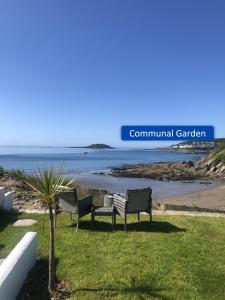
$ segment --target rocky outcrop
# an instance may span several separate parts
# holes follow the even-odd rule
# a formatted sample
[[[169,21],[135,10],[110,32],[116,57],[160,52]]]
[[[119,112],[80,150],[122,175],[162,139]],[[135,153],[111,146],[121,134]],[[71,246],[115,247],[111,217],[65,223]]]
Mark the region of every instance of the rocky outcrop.
[[[118,177],[129,177],[144,178],[148,178],[165,181],[174,180],[192,180],[206,177],[205,174],[200,170],[196,170],[194,162],[192,161],[187,162],[183,161],[184,162],[166,162],[149,164],[127,165],[120,168],[116,168],[112,169],[112,175]]]

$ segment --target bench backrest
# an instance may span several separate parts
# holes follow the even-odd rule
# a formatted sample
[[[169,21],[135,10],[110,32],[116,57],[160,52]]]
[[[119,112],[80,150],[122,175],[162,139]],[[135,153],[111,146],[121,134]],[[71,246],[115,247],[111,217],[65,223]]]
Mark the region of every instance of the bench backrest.
[[[60,208],[63,212],[77,212],[77,202],[78,200],[76,190],[71,190],[73,191],[65,191],[61,193],[57,196],[58,204]]]
[[[130,212],[148,211],[151,209],[152,201],[152,189],[150,188],[144,188],[146,189],[131,190],[127,190],[127,201],[128,199],[127,207],[127,211]]]

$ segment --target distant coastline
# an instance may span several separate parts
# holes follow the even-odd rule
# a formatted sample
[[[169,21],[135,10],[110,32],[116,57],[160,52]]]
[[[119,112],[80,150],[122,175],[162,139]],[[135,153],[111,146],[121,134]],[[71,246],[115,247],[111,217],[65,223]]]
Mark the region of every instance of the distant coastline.
[[[214,141],[210,142],[206,141],[191,141],[181,142],[177,144],[174,144],[170,146],[166,147],[161,147],[157,149],[169,151],[167,150],[175,151],[183,153],[203,154],[206,154],[215,149],[225,142],[225,138],[215,138]]]
[[[4,145],[0,146],[5,148],[8,147],[16,147],[21,148],[25,147],[30,148],[47,148],[52,149],[50,148],[79,149],[126,149],[152,151],[172,151],[180,153],[189,154],[207,154],[212,150],[216,149],[217,148],[224,142],[225,142],[225,138],[216,138],[213,142],[195,141],[188,141],[170,145],[171,146],[161,147],[144,148],[142,147],[128,148],[114,147],[110,145],[102,143],[96,143],[88,145],[82,146],[36,146],[29,146],[31,145],[26,146],[6,145]]]

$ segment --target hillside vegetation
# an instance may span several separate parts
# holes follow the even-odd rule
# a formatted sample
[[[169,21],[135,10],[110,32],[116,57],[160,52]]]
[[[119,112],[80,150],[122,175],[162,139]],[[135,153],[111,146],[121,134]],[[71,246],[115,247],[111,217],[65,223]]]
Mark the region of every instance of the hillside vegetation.
[[[197,165],[197,169],[206,171],[209,176],[221,177],[225,177],[225,142],[223,141],[215,150],[211,151],[207,157],[199,161],[199,162]]]
[[[221,162],[225,163],[225,142],[223,142],[218,148],[215,153],[215,155],[214,155],[216,159],[220,162]]]

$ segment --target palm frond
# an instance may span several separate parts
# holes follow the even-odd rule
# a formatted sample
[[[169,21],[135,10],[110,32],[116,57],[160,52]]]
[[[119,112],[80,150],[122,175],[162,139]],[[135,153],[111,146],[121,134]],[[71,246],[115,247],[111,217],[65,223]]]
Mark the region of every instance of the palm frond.
[[[43,170],[39,168],[37,170],[33,170],[32,172],[32,176],[27,180],[27,184],[34,192],[40,199],[44,204],[54,204],[57,195],[63,191],[67,189],[73,188],[75,184],[76,178],[69,180],[65,177],[63,176],[64,170],[63,166],[58,170],[55,169],[53,165],[52,165],[50,169],[45,169]]]

